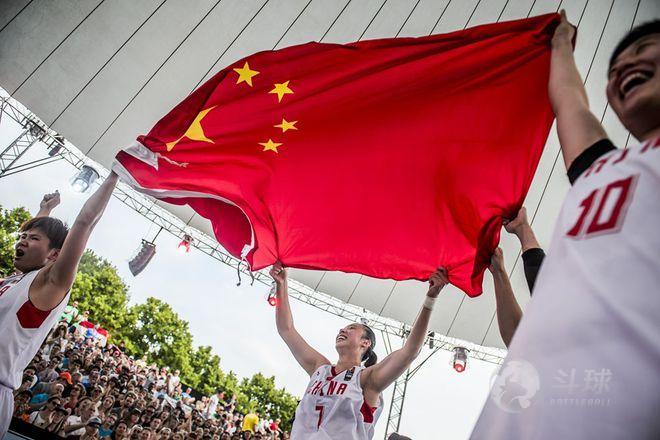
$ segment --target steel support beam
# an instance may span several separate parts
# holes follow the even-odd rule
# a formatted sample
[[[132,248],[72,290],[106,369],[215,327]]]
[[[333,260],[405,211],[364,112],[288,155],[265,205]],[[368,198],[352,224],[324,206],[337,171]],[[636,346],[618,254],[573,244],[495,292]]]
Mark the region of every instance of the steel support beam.
[[[45,131],[35,123],[26,118],[22,121],[23,131],[15,140],[0,153],[0,178],[21,166],[17,166],[18,161],[36,142],[40,141]]]
[[[409,369],[395,381],[393,391],[388,417],[386,429],[384,438],[387,439],[389,435],[399,431],[408,382],[411,378],[411,370]]]

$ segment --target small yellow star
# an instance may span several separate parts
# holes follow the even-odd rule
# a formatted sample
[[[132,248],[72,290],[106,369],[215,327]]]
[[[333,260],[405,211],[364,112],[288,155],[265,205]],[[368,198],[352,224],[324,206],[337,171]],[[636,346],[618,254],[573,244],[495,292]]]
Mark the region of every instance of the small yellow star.
[[[288,87],[290,81],[287,81],[283,83],[275,83],[274,85],[274,89],[269,92],[269,93],[273,93],[277,94],[278,98],[278,102],[281,102],[282,99],[285,94],[291,94],[295,93]]]
[[[272,141],[272,139],[267,140],[269,141],[262,143],[258,144],[264,147],[263,151],[274,151],[275,153],[279,153],[278,152],[277,148],[283,144],[281,143],[277,143]]]
[[[289,130],[298,130],[298,128],[294,125],[299,121],[287,121],[287,120],[283,118],[281,124],[275,125],[274,126],[274,127],[281,128],[283,133]]]
[[[248,62],[245,63],[243,68],[234,68],[233,70],[239,74],[238,81],[237,79],[236,85],[242,82],[246,82],[249,86],[253,86],[252,82],[252,78],[261,72],[255,71],[250,69]]]

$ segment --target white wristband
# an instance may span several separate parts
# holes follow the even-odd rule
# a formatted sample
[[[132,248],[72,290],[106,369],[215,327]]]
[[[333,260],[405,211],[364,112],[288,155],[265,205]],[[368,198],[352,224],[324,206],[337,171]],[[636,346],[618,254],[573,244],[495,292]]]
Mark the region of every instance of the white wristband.
[[[435,297],[426,296],[425,300],[423,304],[423,307],[429,310],[433,310],[434,304],[437,298]]]

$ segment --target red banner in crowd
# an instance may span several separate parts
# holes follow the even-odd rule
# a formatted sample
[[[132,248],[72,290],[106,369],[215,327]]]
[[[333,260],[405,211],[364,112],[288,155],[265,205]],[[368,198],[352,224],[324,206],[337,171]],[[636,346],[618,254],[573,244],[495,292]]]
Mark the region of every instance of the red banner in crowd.
[[[547,92],[550,56],[550,40],[559,15],[553,14],[528,19],[487,25],[448,34],[417,38],[384,39],[343,45],[313,43],[254,54],[222,70],[172,110],[132,147],[118,153],[114,169],[138,189],[174,204],[187,204],[212,222],[217,240],[232,254],[246,259],[254,271],[280,260],[289,267],[355,272],[379,278],[426,280],[438,266],[448,267],[451,282],[472,296],[480,294],[483,273],[498,242],[502,216],[513,217],[526,195],[553,120]]]

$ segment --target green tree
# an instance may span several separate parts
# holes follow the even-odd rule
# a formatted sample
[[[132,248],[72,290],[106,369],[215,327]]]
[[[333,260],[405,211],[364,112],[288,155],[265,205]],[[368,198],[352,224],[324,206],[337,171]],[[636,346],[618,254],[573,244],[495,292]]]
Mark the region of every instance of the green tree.
[[[209,346],[199,346],[193,353],[190,360],[191,373],[190,377],[186,378],[186,383],[201,393],[209,395],[213,393],[219,388],[224,389],[224,374],[220,367],[220,357],[212,353],[212,348]]]
[[[15,254],[15,250],[16,234],[22,224],[31,218],[30,213],[25,208],[19,207],[11,210],[5,209],[0,206],[0,277],[5,277],[13,273],[14,269],[13,265],[13,261]]]
[[[135,315],[129,310],[128,305],[129,298],[128,287],[119,276],[115,267],[106,260],[99,257],[91,250],[86,250],[81,259],[75,281],[72,290],[72,300],[78,301],[79,311],[90,310],[90,321],[99,323],[110,332],[111,338],[116,341],[127,339],[129,335],[129,330],[135,325]]]
[[[132,328],[129,337],[134,347],[134,354],[139,356],[146,355],[149,362],[153,362],[163,366],[168,366],[173,369],[179,369],[184,383],[189,377],[194,378],[193,372],[190,363],[191,353],[193,353],[192,344],[192,336],[189,330],[187,321],[182,320],[169,304],[150,296],[145,303],[133,306],[131,311],[137,320]]]
[[[257,410],[262,417],[266,417],[274,419],[278,418],[282,420],[282,429],[288,430],[298,402],[296,398],[290,394],[284,389],[277,389],[275,386],[275,379],[273,376],[267,378],[260,373],[256,373],[251,379],[244,378],[240,385],[240,392],[238,396],[238,409],[245,413]]]

